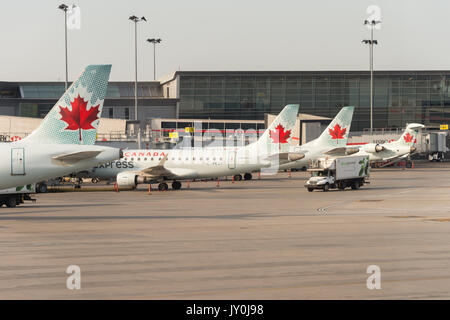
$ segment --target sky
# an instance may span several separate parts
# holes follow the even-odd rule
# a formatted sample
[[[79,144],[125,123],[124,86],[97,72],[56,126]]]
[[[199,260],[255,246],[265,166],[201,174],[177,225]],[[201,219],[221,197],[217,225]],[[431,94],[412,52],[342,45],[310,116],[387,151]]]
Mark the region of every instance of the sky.
[[[138,80],[145,81],[153,79],[153,45],[146,42],[148,38],[162,38],[162,43],[157,46],[157,79],[178,70],[189,71],[249,70],[254,71],[291,70],[295,71],[312,70],[369,70],[369,48],[360,41],[370,37],[370,32],[362,23],[371,16],[366,11],[371,4],[380,8],[381,28],[375,31],[375,38],[380,44],[374,48],[374,70],[450,70],[450,0],[394,0],[373,1],[357,0],[269,0],[182,0],[160,1],[138,0],[76,0],[65,4],[75,3],[80,9],[80,30],[68,30],[69,80],[75,79],[87,64],[112,64],[111,81],[134,81],[134,23],[127,19],[130,15],[145,16],[149,22],[138,23]],[[65,77],[64,56],[64,14],[57,7],[64,0],[26,0],[20,1],[2,0],[0,11],[0,81],[63,81]]]

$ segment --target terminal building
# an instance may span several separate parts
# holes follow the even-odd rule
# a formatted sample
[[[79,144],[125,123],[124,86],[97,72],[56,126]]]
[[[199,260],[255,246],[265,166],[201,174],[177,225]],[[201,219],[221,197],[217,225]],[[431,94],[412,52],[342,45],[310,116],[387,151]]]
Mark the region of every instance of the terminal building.
[[[138,82],[138,116],[142,127],[151,127],[154,119],[166,119],[159,130],[178,129],[196,119],[223,120],[213,122],[223,124],[224,128],[245,129],[254,121],[261,121],[265,119],[265,114],[276,114],[287,104],[293,103],[299,104],[301,113],[323,117],[325,119],[333,118],[342,106],[352,105],[356,107],[352,125],[352,131],[362,131],[370,127],[370,79],[368,71],[228,71],[178,71],[167,77],[154,81]],[[403,128],[407,123],[416,122],[433,127],[450,123],[450,70],[441,71],[376,71],[374,75],[374,128]],[[0,82],[0,116],[16,116],[42,118],[56,102],[64,91],[64,82]],[[109,84],[102,115],[103,118],[134,120],[134,82],[113,82]],[[263,126],[260,122],[255,129],[262,130]],[[0,128],[3,133],[6,128]]]

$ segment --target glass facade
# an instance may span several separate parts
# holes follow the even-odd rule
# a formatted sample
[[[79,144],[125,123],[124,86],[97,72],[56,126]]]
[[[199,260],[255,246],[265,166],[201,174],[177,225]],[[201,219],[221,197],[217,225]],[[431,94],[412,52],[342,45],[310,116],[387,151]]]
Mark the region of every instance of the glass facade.
[[[370,73],[361,71],[307,72],[178,72],[179,80],[179,118],[243,119],[264,120],[264,113],[276,114],[287,104],[294,103],[300,105],[300,112],[332,118],[342,106],[352,105],[356,107],[351,131],[359,131],[370,127]],[[378,71],[374,77],[374,128],[389,128],[404,127],[406,123],[416,122],[431,125],[445,124],[450,122],[450,71]]]
[[[32,83],[28,84],[22,84],[19,86],[22,98],[27,99],[58,99],[65,93],[65,87],[63,83],[54,83],[56,84],[48,83]],[[134,83],[130,82],[118,83],[110,83],[108,85],[106,97],[107,99],[128,98],[134,97]],[[162,97],[162,92],[158,83],[138,83],[138,96],[142,98]]]

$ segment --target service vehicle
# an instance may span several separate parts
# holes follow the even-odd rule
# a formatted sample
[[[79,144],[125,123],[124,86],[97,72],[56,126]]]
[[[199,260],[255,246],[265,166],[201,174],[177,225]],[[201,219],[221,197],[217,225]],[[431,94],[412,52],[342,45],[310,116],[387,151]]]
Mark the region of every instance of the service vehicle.
[[[310,193],[315,189],[321,189],[324,191],[335,188],[342,190],[348,187],[352,189],[358,189],[366,183],[368,182],[370,172],[369,155],[364,155],[362,156],[325,157],[317,159],[317,161],[313,162],[308,170],[311,174],[311,178],[306,182],[305,186]]]
[[[27,200],[35,202],[36,200],[30,197],[31,195],[36,193],[37,188],[36,184],[29,184],[27,185],[21,186],[0,190],[0,207],[4,205],[12,208],[23,203]]]

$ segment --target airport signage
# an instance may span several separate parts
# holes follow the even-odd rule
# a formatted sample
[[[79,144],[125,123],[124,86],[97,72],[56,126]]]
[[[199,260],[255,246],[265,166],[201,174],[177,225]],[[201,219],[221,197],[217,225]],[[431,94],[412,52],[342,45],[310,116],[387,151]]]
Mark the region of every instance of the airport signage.
[[[448,130],[448,124],[442,124],[444,125],[440,125],[440,130]]]

